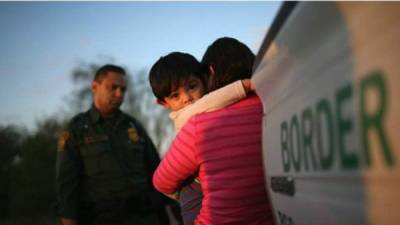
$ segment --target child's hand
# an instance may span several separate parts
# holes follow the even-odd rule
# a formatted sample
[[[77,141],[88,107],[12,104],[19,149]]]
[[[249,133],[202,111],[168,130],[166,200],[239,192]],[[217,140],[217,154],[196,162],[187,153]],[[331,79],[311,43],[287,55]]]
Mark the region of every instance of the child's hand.
[[[172,199],[177,200],[178,200],[179,196],[178,192],[174,192],[176,193],[170,194],[163,193],[163,194]]]
[[[250,79],[244,79],[242,80],[241,81],[243,86],[245,90],[246,94],[252,91],[255,91],[255,87],[253,83],[252,83]]]

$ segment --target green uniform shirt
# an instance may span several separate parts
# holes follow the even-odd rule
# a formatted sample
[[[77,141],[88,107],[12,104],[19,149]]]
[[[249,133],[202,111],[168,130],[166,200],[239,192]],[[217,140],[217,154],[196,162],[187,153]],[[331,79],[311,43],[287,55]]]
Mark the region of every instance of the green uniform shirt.
[[[154,171],[158,165],[160,160],[154,145],[143,128],[136,120],[120,111],[111,119],[103,119],[93,105],[90,110],[74,117],[68,125],[68,129],[61,134],[58,144],[56,171],[56,186],[60,217],[77,219],[79,203],[86,202],[100,203],[110,201],[116,201],[138,196],[148,200],[136,204],[157,204],[162,205],[162,197],[152,186],[151,179]]]

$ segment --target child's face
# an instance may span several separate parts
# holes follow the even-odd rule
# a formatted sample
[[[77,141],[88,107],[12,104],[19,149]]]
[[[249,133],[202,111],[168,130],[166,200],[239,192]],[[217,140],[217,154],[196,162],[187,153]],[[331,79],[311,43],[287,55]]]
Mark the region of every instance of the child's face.
[[[188,105],[193,103],[204,95],[205,91],[205,89],[204,85],[200,79],[193,76],[191,76],[187,81],[181,84],[180,85],[176,90],[172,91],[170,95],[169,96],[164,98],[164,102],[162,102],[162,105],[167,108],[173,111],[176,111],[183,108]]]

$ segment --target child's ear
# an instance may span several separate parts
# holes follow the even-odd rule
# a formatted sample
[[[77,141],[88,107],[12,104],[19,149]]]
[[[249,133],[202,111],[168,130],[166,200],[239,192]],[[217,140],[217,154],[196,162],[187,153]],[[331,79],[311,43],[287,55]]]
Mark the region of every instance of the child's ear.
[[[156,103],[163,106],[166,104],[165,102],[158,99],[156,99]]]

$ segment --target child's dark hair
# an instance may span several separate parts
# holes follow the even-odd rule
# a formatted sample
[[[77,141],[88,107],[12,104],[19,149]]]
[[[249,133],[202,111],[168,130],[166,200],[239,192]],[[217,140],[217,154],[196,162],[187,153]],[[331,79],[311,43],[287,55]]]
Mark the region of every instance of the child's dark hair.
[[[210,65],[214,68],[215,75],[213,78],[213,82],[209,82],[209,86],[207,87],[209,92],[222,87],[237,80],[247,79],[251,77],[252,73],[252,69],[255,58],[255,56],[247,46],[236,39],[227,37],[223,37],[218,39],[211,44],[207,49],[203,57],[202,63],[206,65]]]
[[[195,58],[191,55],[186,53],[178,52],[173,52],[169,54],[160,58],[152,67],[149,74],[149,79],[152,90],[154,94],[159,101],[164,101],[164,98],[169,96],[172,92],[178,88],[180,84],[181,84],[187,80],[192,76],[198,77],[205,86],[206,82],[207,67],[202,64]]]

